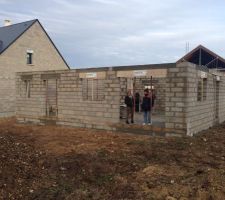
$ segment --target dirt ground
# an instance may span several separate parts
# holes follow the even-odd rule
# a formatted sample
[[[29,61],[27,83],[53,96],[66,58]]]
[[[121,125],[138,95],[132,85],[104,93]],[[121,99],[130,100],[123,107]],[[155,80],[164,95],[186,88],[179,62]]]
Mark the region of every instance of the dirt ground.
[[[225,124],[206,131],[193,138],[169,138],[142,136],[83,129],[51,126],[36,126],[16,124],[14,119],[6,119],[0,121],[0,199],[19,199],[23,200],[30,199],[47,200],[56,199],[77,200],[88,199],[125,200],[132,199],[139,200],[143,199],[152,200],[190,200],[194,199],[205,200],[221,200],[225,199]]]

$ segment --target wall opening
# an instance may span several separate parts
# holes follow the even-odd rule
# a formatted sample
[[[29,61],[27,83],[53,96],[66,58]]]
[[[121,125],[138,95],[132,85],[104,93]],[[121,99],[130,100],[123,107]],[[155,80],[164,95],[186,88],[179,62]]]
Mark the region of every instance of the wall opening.
[[[82,82],[82,90],[83,100],[94,101],[101,101],[105,99],[105,80],[101,79],[83,79]]]
[[[24,81],[25,85],[25,96],[26,98],[30,98],[30,80],[26,80]]]
[[[125,103],[125,96],[127,95],[127,91],[130,90],[134,99],[133,112],[133,114],[134,124],[141,125],[143,125],[144,121],[144,113],[142,109],[142,104],[144,95],[144,91],[145,89],[149,89],[149,95],[152,100],[152,104],[151,107],[152,107],[150,116],[151,118],[152,125],[163,127],[165,126],[165,78],[161,78],[142,76],[144,77],[135,77],[121,78],[121,96],[120,115],[121,123],[126,123],[128,113],[126,104]],[[131,122],[128,119],[129,123]]]
[[[44,80],[44,84],[46,84],[46,116],[49,117],[57,117],[58,113],[58,101],[57,96],[58,80],[56,79],[47,79],[49,80]]]
[[[207,98],[207,78],[199,78],[198,82],[197,83],[197,101],[205,101]]]

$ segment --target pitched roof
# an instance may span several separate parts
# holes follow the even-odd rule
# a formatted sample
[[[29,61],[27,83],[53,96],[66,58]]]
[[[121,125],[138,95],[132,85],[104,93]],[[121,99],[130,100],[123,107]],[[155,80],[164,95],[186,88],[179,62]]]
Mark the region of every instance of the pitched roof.
[[[201,45],[199,45],[194,49],[183,57],[177,61],[177,63],[181,62],[186,61],[199,65],[205,66],[209,68],[212,68],[225,69],[225,59],[213,52],[205,47]]]
[[[16,24],[11,25],[2,27],[0,27],[0,54],[2,53],[15,41],[28,29],[38,20],[34,19],[36,20],[33,20]]]
[[[0,27],[0,55],[9,47],[25,32],[36,22],[38,22],[43,30],[54,47],[69,69],[70,69],[69,65],[67,63],[49,36],[41,24],[38,19],[33,19],[35,20],[32,20],[24,22],[11,25],[7,26]]]

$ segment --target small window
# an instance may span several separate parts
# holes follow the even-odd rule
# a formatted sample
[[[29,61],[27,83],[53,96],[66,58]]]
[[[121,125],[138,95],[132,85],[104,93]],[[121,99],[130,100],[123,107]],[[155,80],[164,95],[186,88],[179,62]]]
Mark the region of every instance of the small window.
[[[205,78],[201,79],[199,79],[197,85],[197,101],[205,101],[207,98],[207,79]]]
[[[33,64],[33,53],[29,52],[27,52],[27,64]]]

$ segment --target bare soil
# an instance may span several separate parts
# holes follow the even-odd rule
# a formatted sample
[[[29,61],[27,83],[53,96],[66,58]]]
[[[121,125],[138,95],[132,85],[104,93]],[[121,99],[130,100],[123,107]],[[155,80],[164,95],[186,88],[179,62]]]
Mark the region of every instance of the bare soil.
[[[190,200],[194,199],[205,200],[221,200],[225,199],[225,124],[223,124],[200,134],[192,138],[173,138],[142,136],[93,130],[51,126],[37,126],[16,124],[15,119],[6,119],[0,121],[0,199],[19,199],[24,200],[28,199],[51,200],[101,199],[114,200],[124,199],[170,200]]]

